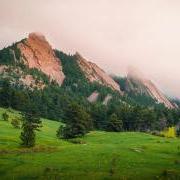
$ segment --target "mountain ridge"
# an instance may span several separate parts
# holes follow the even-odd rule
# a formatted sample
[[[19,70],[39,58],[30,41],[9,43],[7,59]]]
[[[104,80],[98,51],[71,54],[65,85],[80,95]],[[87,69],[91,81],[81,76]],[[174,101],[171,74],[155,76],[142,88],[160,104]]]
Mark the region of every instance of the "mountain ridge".
[[[61,60],[61,57],[58,57],[53,49],[46,39],[45,36],[40,33],[30,33],[28,37],[17,43],[8,49],[9,48],[5,48],[6,51],[10,51],[6,59],[11,58],[11,65],[19,63],[19,62],[28,66],[30,70],[35,68],[35,69],[39,70],[47,76],[51,81],[55,81],[60,87],[66,78]],[[159,103],[163,104],[168,108],[176,108],[157,87],[150,80],[146,79],[140,74],[137,73],[131,69],[131,72],[128,73],[125,83],[125,88],[123,91],[120,83],[118,83],[109,75],[102,69],[94,63],[87,60],[83,57],[77,52],[71,57],[75,59],[80,69],[85,76],[89,83],[97,83],[103,86],[105,86],[117,92],[122,96],[127,92],[136,94],[136,93],[145,95],[151,97]],[[28,86],[33,86],[35,80],[31,74],[27,74],[24,78],[20,78],[22,82]],[[5,66],[2,62],[0,66],[0,71],[2,72],[7,68],[3,66]],[[39,83],[38,87],[45,87],[42,80]],[[94,92],[99,92],[94,88],[89,96]],[[105,97],[110,93],[108,93],[103,97]],[[23,68],[20,69],[23,71]]]

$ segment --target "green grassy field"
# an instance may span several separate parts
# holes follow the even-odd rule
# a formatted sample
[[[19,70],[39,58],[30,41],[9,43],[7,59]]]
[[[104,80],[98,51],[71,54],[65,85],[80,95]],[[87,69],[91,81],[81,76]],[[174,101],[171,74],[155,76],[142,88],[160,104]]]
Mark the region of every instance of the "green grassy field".
[[[1,116],[2,112],[7,111],[10,116],[10,120],[19,115],[16,111],[0,109],[0,179],[71,179],[84,179],[88,180],[99,179],[150,179],[180,179],[180,139],[169,139],[136,132],[111,133],[107,132],[94,131],[85,136],[82,140],[85,144],[74,144],[66,141],[60,140],[56,138],[56,131],[60,123],[43,119],[43,127],[40,132],[37,133],[37,145],[31,149],[26,149],[19,146],[20,142],[19,137],[21,130],[13,128],[10,122],[3,121]]]

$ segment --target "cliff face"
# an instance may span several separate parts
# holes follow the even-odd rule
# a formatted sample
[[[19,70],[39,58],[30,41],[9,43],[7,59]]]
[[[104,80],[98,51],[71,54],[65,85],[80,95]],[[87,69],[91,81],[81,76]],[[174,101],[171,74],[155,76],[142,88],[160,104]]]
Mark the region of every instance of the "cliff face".
[[[147,90],[151,96],[152,97],[156,99],[159,103],[163,103],[166,107],[170,108],[174,108],[174,105],[164,96],[162,92],[158,90],[156,86],[150,81],[146,80],[145,82],[144,80],[144,85],[146,86]]]
[[[56,57],[54,52],[52,48],[48,42],[46,40],[44,36],[38,33],[31,33],[27,39],[22,42],[21,41],[18,45],[19,50],[20,48],[21,53],[24,63],[28,65],[30,69],[31,68],[36,68],[40,70],[44,73],[49,76],[51,80],[55,80],[60,86],[62,84],[65,77],[63,71],[62,73],[62,68],[60,60]]]
[[[88,101],[92,103],[97,101],[98,97],[99,97],[99,93],[96,91],[92,93],[87,99]]]
[[[165,104],[164,105],[168,108],[174,108],[173,102],[172,104],[161,91],[149,80],[144,78],[144,76],[138,72],[136,74],[136,71],[132,70],[134,71],[129,71],[127,76],[126,85],[126,91],[128,92],[132,92],[136,94],[143,94],[149,96],[150,96],[154,99],[159,103]]]
[[[105,72],[95,64],[91,62],[90,62],[85,59],[78,53],[75,54],[77,55],[75,55],[80,68],[81,68],[81,69],[85,74],[86,78],[91,82],[95,82],[95,81],[101,84],[109,87],[114,90],[119,91],[119,92],[121,95],[123,94],[121,90],[120,91],[120,86]]]

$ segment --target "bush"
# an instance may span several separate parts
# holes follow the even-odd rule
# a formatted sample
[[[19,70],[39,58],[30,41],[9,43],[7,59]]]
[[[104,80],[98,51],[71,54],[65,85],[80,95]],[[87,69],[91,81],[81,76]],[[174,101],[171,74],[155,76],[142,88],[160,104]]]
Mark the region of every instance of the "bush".
[[[64,134],[63,135],[64,126],[62,125],[60,125],[56,133],[56,136],[59,138],[63,138]]]
[[[166,129],[160,133],[162,136],[170,138],[175,138],[176,136],[176,132],[175,127],[168,127],[170,128]]]
[[[21,127],[21,123],[19,119],[12,119],[11,123],[14,128],[16,128],[20,129]]]
[[[2,115],[4,121],[8,121],[9,117],[9,116],[5,111]]]

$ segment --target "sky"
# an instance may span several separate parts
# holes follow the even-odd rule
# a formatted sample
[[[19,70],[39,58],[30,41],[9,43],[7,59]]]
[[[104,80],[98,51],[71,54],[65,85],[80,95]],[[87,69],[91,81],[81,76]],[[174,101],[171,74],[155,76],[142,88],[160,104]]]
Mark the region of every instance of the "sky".
[[[40,32],[44,34],[46,38],[54,48],[62,50],[67,53],[73,54],[77,51],[88,60],[94,62],[110,74],[114,74],[122,76],[126,75],[128,67],[132,66],[140,70],[144,76],[152,80],[166,95],[180,98],[180,9],[180,0],[0,0],[0,48],[7,46],[23,38],[27,37],[29,32]]]

